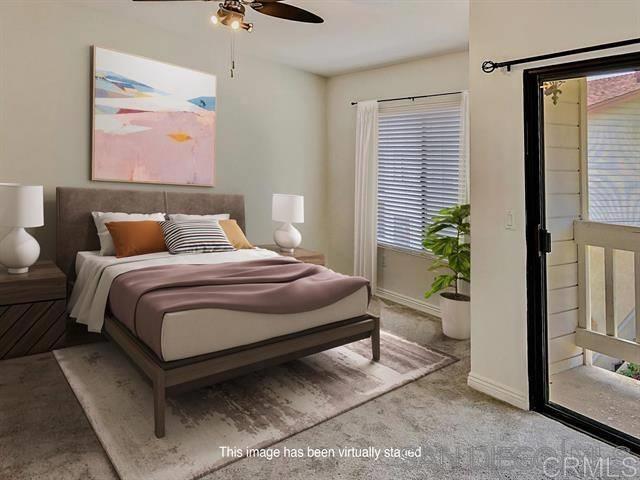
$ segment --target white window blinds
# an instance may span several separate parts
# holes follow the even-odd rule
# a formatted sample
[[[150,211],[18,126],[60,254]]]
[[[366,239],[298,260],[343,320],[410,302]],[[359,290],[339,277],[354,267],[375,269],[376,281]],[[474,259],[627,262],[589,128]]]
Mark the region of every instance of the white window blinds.
[[[466,99],[462,93],[448,96],[428,99],[392,106],[381,106],[379,117],[378,178],[378,244],[413,251],[423,251],[422,242],[425,230],[431,222],[433,217],[443,208],[466,202],[466,146],[465,135]]]

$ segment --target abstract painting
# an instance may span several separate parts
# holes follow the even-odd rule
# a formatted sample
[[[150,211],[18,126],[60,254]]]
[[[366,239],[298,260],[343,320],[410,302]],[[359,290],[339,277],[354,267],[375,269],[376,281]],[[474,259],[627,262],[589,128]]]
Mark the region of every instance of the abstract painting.
[[[216,103],[216,76],[140,57],[101,48],[93,47],[93,137],[92,180],[206,186],[214,186]]]

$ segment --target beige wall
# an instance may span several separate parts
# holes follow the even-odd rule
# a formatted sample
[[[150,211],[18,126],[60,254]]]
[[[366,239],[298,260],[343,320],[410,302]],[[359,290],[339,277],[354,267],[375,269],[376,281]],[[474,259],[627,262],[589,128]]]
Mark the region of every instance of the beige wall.
[[[498,61],[637,37],[640,32],[640,3],[634,0],[590,1],[551,1],[527,0],[507,2],[499,0],[472,0],[470,11],[470,32],[471,192],[473,235],[472,262],[472,369],[469,380],[471,385],[519,406],[528,407],[526,312],[526,280],[524,216],[524,173],[522,67],[514,68],[511,73],[499,72],[488,75],[479,70],[482,61],[490,59]],[[516,229],[512,231],[504,229],[504,219],[507,209],[515,213]],[[588,55],[592,57],[614,54],[610,51]],[[578,56],[571,60],[588,57]]]
[[[77,1],[25,1],[3,0],[0,4],[0,180],[45,185],[46,206],[45,227],[33,230],[43,246],[43,257],[53,258],[55,245],[54,194],[56,185],[69,186],[155,189],[164,187],[90,182],[90,46],[94,44],[216,74],[218,82],[217,160],[216,167],[217,186],[213,189],[190,187],[165,187],[178,190],[244,193],[246,198],[249,239],[257,243],[271,242],[271,193],[276,192],[305,194],[306,223],[300,226],[306,246],[322,249],[326,247],[325,209],[326,161],[326,80],[318,76],[242,54],[239,63],[239,77],[233,81],[228,74],[229,45],[227,36],[189,38],[126,18],[83,6]]]
[[[333,77],[328,80],[328,209],[330,233],[328,254],[331,268],[350,274],[353,267],[354,219],[354,170],[356,109],[349,103],[353,101],[466,90],[468,83],[468,56],[466,51],[397,65]],[[385,249],[379,259],[379,287],[423,302],[423,292],[428,289],[433,277],[427,270],[431,262],[427,258],[399,253]],[[436,297],[428,301],[437,308]]]

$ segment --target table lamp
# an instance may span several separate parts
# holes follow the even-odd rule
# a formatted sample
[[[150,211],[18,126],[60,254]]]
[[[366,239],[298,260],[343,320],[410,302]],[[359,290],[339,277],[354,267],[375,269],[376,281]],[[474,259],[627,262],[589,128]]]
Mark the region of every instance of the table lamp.
[[[30,266],[34,264],[40,255],[40,247],[38,243],[24,228],[44,226],[43,217],[43,186],[26,186],[15,184],[0,184],[0,227],[11,227],[10,231],[0,242],[0,263],[7,267],[9,274],[18,274],[27,273]]]
[[[273,194],[272,207],[272,220],[283,223],[274,231],[274,239],[276,243],[280,248],[281,252],[286,253],[293,253],[295,249],[300,245],[302,240],[301,233],[291,223],[304,223],[304,197],[299,195],[277,194]]]

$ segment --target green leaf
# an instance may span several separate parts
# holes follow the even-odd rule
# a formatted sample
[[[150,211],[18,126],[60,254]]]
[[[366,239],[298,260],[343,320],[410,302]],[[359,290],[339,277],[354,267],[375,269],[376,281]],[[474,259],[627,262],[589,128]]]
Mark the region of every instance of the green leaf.
[[[439,275],[434,279],[430,290],[425,293],[425,299],[442,290],[453,286],[458,279],[469,281],[471,265],[471,246],[467,241],[471,233],[471,226],[469,220],[471,210],[470,203],[441,209],[433,219],[432,223],[426,230],[422,245],[435,256],[436,260],[428,270],[432,271],[446,269],[453,272]],[[454,231],[456,236],[451,236],[450,231]]]
[[[448,228],[452,228],[455,229],[456,225],[452,223],[446,222],[441,222],[435,223],[435,222],[428,228],[427,233],[428,235],[432,235],[441,231]]]
[[[431,289],[424,294],[425,298],[427,299],[437,292],[441,291],[450,287],[455,283],[456,279],[456,275],[448,275],[440,275],[435,278],[433,283]]]
[[[449,264],[441,260],[436,260],[428,269],[428,271],[434,271],[445,268],[450,269]]]
[[[452,237],[440,236],[432,236],[426,237],[423,242],[423,246],[434,253],[435,255],[443,257],[447,257],[456,247],[457,243],[457,239]]]

